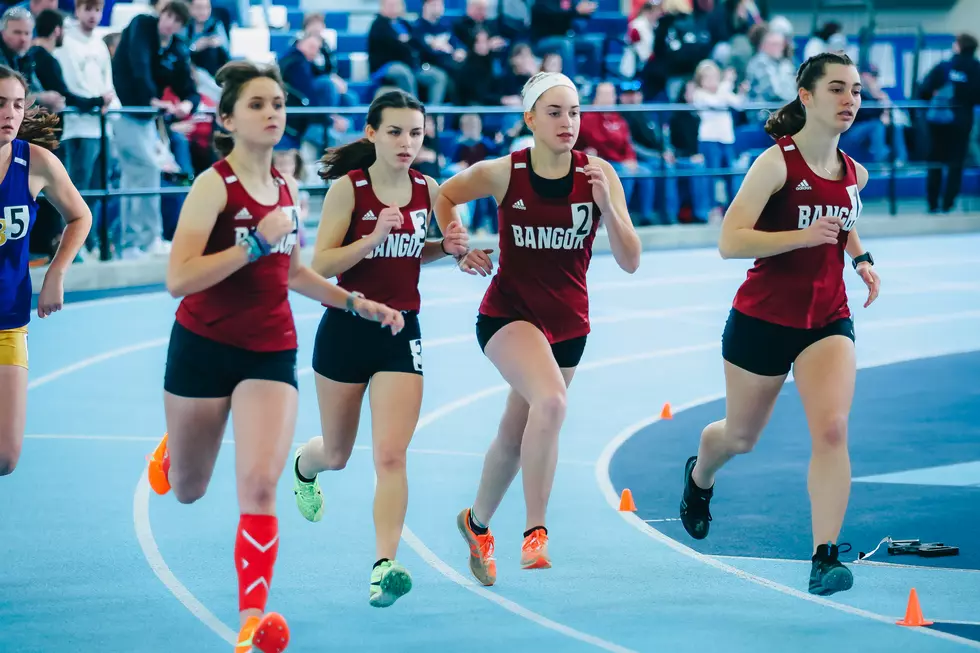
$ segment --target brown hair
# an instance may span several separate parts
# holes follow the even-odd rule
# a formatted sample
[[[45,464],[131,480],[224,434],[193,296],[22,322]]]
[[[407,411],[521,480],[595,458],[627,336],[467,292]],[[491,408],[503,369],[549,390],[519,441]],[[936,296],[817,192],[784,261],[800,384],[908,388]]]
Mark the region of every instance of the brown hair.
[[[278,68],[271,66],[262,66],[246,61],[234,61],[226,64],[218,70],[215,76],[215,81],[222,89],[216,112],[218,117],[225,117],[231,115],[244,87],[250,82],[256,79],[265,78],[272,80],[282,88],[283,84]],[[234,138],[232,134],[215,129],[213,138],[214,146],[222,158],[226,157],[232,150],[234,146]]]
[[[183,25],[189,25],[191,18],[190,10],[188,4],[182,0],[172,0],[165,5],[159,12],[161,14],[169,13]]]
[[[86,9],[104,9],[105,4],[105,0],[78,0],[75,4],[76,8],[80,7]]]
[[[377,158],[374,144],[365,137],[344,145],[328,149],[320,161],[322,167],[318,175],[324,180],[338,179],[351,171],[366,168],[373,164]],[[376,130],[380,128],[384,109],[411,109],[421,112],[425,117],[425,110],[420,101],[413,96],[401,90],[394,90],[378,95],[372,102],[367,112],[366,123]]]
[[[25,110],[23,119],[16,138],[52,151],[58,148],[59,142],[57,134],[60,130],[59,123],[59,117],[38,106],[31,106]],[[23,86],[26,96],[29,90],[28,82],[22,74],[6,66],[0,65],[0,80],[9,79],[15,79]]]
[[[800,131],[806,123],[806,115],[804,106],[798,94],[795,99],[781,108],[769,117],[765,125],[765,131],[775,139],[794,134]],[[823,77],[827,66],[833,64],[849,66],[855,65],[846,54],[839,52],[828,52],[816,55],[805,61],[798,70],[797,77],[797,88],[813,92],[817,82]]]
[[[961,33],[956,36],[955,41],[959,48],[961,54],[970,57],[974,56],[978,48],[978,39],[967,33]]]

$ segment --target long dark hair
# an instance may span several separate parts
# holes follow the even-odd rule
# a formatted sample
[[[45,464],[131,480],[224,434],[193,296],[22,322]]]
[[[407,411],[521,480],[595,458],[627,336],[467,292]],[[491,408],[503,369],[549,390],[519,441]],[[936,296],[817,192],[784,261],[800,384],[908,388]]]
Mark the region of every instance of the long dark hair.
[[[234,108],[245,86],[254,79],[267,78],[275,82],[282,88],[283,84],[278,68],[271,66],[262,66],[246,61],[234,61],[226,64],[219,69],[215,76],[215,81],[222,89],[217,108],[217,115],[221,117],[229,116],[234,112]],[[213,138],[215,148],[223,159],[232,151],[234,145],[234,138],[232,134],[218,130],[216,125]]]
[[[52,151],[59,147],[59,140],[57,135],[60,130],[58,116],[39,106],[33,106],[25,110],[24,117],[18,131],[17,138]],[[16,79],[24,88],[25,98],[29,91],[29,86],[27,80],[22,74],[7,66],[0,65],[0,80],[9,79]]]
[[[765,125],[765,131],[775,139],[794,134],[800,131],[806,123],[805,108],[798,94],[795,99],[781,108],[769,117]],[[817,82],[824,76],[827,66],[834,64],[849,66],[855,65],[844,52],[826,52],[814,56],[806,60],[800,67],[797,74],[797,89],[804,89],[813,92]]]
[[[366,168],[373,164],[377,158],[374,144],[365,137],[347,144],[328,149],[320,160],[321,168],[319,175],[323,180],[338,179],[351,171]],[[380,128],[384,109],[413,109],[425,115],[425,109],[421,102],[410,94],[400,90],[393,90],[375,97],[368,109],[366,123],[376,130]]]

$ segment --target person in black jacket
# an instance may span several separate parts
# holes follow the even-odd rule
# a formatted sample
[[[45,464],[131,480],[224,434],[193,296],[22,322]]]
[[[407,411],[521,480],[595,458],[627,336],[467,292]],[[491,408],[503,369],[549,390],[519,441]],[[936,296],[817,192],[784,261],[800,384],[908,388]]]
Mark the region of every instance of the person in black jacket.
[[[404,18],[405,10],[403,0],[381,0],[379,13],[369,29],[367,46],[369,67],[372,81],[377,84],[391,84],[419,98],[418,86],[427,90],[425,100],[428,104],[439,105],[443,103],[447,91],[448,77],[444,70],[421,62],[420,45],[413,33],[412,25]]]
[[[921,85],[919,93],[921,99],[931,101],[934,105],[925,112],[931,138],[929,161],[937,165],[928,171],[927,186],[927,199],[930,212],[950,212],[961,187],[964,163],[969,144],[969,137],[974,123],[974,107],[980,104],[980,62],[975,57],[979,41],[970,34],[959,34],[952,47],[953,57],[935,66],[927,75]],[[945,190],[940,206],[940,195],[944,166],[948,171]]]
[[[182,0],[172,0],[157,15],[137,15],[123,31],[113,61],[113,84],[123,107],[151,107],[162,113],[165,119],[184,120],[193,113],[200,101],[192,73],[188,46],[180,36],[190,19],[189,9]],[[160,187],[162,173],[158,153],[161,141],[154,115],[128,113],[120,116],[114,128],[122,172],[121,187],[129,189],[155,189]],[[121,211],[122,223],[121,247],[123,258],[138,258],[147,253],[164,254],[169,253],[169,244],[163,242],[160,198],[158,194],[123,198]],[[167,87],[180,99],[179,103],[165,102],[161,98]]]
[[[52,53],[57,48],[62,46],[64,16],[57,10],[46,9],[38,15],[35,28],[35,41],[30,53],[34,60],[35,72],[42,88],[46,91],[55,91],[64,97],[66,106],[83,113],[91,112],[104,107],[113,99],[114,94],[108,92],[105,96],[83,97],[72,93],[67,87],[60,64]]]

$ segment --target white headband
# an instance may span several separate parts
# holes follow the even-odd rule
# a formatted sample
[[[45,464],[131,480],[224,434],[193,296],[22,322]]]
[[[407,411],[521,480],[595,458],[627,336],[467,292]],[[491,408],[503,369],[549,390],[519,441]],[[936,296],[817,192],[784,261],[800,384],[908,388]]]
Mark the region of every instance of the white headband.
[[[561,73],[545,73],[530,83],[524,91],[523,98],[524,111],[531,111],[535,103],[545,92],[554,87],[563,86],[570,88],[577,92],[577,88],[573,82],[565,75]]]

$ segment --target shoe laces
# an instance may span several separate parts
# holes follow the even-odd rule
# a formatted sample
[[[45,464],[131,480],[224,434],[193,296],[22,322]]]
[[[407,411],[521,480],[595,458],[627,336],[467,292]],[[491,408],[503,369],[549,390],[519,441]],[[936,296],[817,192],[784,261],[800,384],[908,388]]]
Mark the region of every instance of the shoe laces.
[[[538,529],[529,534],[527,537],[522,548],[527,551],[536,551],[543,547],[547,542],[547,535],[542,530]]]
[[[682,511],[683,514],[706,519],[710,522],[712,519],[709,508],[710,504],[710,497],[698,492],[691,492],[688,496],[685,502],[685,507]]]
[[[484,535],[476,535],[479,554],[481,559],[488,562],[494,560],[495,542],[494,537],[489,531]]]

